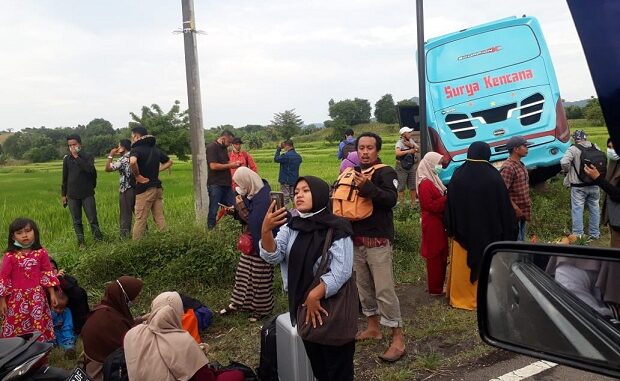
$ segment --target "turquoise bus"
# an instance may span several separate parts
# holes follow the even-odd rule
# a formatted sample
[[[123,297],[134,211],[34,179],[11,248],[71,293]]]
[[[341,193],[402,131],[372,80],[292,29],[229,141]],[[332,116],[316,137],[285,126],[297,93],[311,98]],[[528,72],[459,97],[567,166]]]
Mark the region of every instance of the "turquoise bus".
[[[552,62],[539,23],[534,17],[511,17],[428,40],[425,45],[426,67],[426,91],[427,123],[432,149],[444,156],[444,170],[441,175],[442,181],[447,183],[456,169],[465,161],[468,147],[473,142],[481,140],[490,144],[492,153],[491,161],[498,169],[507,158],[506,141],[513,136],[524,136],[530,143],[528,156],[523,159],[532,179],[544,179],[558,172],[560,159],[568,148],[570,135]]]

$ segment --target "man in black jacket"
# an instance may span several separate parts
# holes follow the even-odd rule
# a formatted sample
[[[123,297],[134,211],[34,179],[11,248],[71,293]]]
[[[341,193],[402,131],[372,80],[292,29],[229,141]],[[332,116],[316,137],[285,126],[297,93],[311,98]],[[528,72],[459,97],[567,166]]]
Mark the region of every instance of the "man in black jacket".
[[[354,234],[354,270],[356,274],[356,281],[363,313],[368,319],[368,327],[357,335],[356,340],[382,339],[381,325],[391,328],[392,338],[390,346],[379,358],[390,363],[399,360],[405,353],[405,342],[402,330],[403,322],[398,298],[395,291],[392,263],[392,247],[394,239],[394,229],[392,208],[396,205],[398,181],[395,170],[388,166],[378,166],[381,162],[378,156],[381,149],[382,139],[374,133],[363,133],[357,138],[356,147],[362,171],[373,167],[377,168],[369,176],[355,171],[355,184],[360,188],[359,196],[372,199],[373,211],[370,216],[362,220],[352,222]]]
[[[162,184],[159,178],[160,171],[164,171],[172,166],[172,162],[168,156],[156,147],[156,140],[154,136],[148,134],[146,128],[140,125],[131,128],[133,142],[130,153],[130,167],[136,180],[135,189],[135,221],[132,232],[132,240],[140,239],[143,235],[147,224],[147,220],[150,210],[158,230],[163,230],[166,226],[164,217],[163,196],[163,191]]]
[[[74,228],[80,249],[85,246],[84,231],[82,221],[82,210],[83,208],[91,228],[91,232],[96,240],[102,240],[103,236],[99,227],[96,208],[96,203],[94,195],[95,191],[97,175],[94,163],[94,157],[82,150],[80,135],[73,134],[66,137],[69,150],[69,154],[64,157],[63,161],[62,182],[61,193],[63,206],[69,208],[73,221]]]

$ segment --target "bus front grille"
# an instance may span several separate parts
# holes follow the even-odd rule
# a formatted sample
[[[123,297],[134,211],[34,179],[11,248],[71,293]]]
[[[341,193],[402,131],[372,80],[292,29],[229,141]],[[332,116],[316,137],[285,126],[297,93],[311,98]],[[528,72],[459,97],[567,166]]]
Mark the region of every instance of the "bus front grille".
[[[472,113],[472,117],[479,117],[483,118],[486,123],[489,124],[501,122],[506,120],[508,116],[509,111],[518,105],[515,103],[502,106],[488,109],[479,111]]]
[[[534,124],[540,121],[543,109],[544,103],[544,98],[542,94],[536,93],[526,98],[521,102],[520,115],[519,117],[522,125],[525,126]]]
[[[459,139],[466,139],[471,138],[476,136],[476,127],[474,127],[468,115],[466,114],[450,114],[445,116],[445,120],[446,124]]]

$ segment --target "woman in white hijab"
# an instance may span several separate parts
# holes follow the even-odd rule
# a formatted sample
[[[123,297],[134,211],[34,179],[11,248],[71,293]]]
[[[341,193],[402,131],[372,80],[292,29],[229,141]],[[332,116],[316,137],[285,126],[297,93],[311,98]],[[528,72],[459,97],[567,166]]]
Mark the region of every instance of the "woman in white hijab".
[[[270,194],[271,190],[269,184],[256,173],[246,167],[240,167],[235,172],[232,179],[237,185],[235,190],[238,194],[235,205],[237,218],[241,221],[242,228],[238,248],[241,253],[235,276],[235,281],[230,301],[229,307],[219,312],[223,315],[236,310],[247,311],[251,313],[250,321],[255,321],[262,317],[270,314],[274,306],[275,300],[273,292],[274,266],[265,262],[259,255],[258,243],[261,236],[261,227],[271,201]],[[246,244],[241,244],[244,239]]]
[[[208,361],[205,353],[188,332],[182,329],[181,318],[183,311],[182,300],[177,292],[164,292],[155,298],[151,305],[151,312],[146,322],[135,327],[128,331],[124,339],[124,347],[128,376],[130,381],[141,381],[145,380],[154,381],[193,381],[214,380],[241,381],[245,378],[240,371],[229,371],[219,374],[208,366]]]
[[[443,156],[438,153],[434,152],[428,152],[419,163],[417,171],[416,187],[420,205],[422,233],[421,246],[421,255],[426,260],[428,292],[432,295],[442,295],[445,278],[448,254],[448,241],[443,222],[443,217],[446,199],[446,188],[438,176],[442,169]]]

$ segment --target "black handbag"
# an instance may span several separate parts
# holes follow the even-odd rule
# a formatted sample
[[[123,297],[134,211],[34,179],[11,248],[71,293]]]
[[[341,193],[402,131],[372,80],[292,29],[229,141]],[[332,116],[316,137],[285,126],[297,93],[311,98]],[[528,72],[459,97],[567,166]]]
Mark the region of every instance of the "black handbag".
[[[300,305],[297,311],[297,330],[300,337],[304,340],[314,343],[335,346],[340,346],[355,340],[355,336],[357,332],[357,323],[359,300],[355,278],[355,274],[353,271],[351,276],[342,286],[337,293],[328,298],[325,298],[320,301],[323,308],[328,312],[328,316],[322,315],[323,324],[313,328],[311,322],[305,323],[307,307]],[[314,279],[306,294],[306,298],[310,291],[319,284],[321,276],[326,273],[331,254],[328,252],[332,242],[333,230],[331,227],[327,234],[320,264]]]

